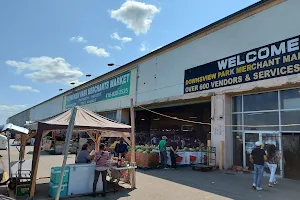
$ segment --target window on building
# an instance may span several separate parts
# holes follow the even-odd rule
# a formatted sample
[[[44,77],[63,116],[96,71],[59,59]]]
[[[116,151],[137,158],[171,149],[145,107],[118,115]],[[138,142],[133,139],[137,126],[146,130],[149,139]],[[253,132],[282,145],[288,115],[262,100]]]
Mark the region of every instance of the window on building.
[[[107,112],[109,113],[105,113],[105,117],[112,120],[116,120],[116,118],[117,112]]]
[[[300,109],[300,89],[293,89],[289,90],[285,90],[281,91],[280,98],[281,96],[281,109]]]
[[[242,96],[235,96],[237,97],[233,97],[233,107],[232,105],[233,110],[231,111],[236,112],[242,112]]]
[[[271,110],[277,110],[278,108],[278,91],[274,91],[276,92],[270,92],[257,94],[245,95],[244,98],[244,112],[251,111]]]
[[[281,127],[283,131],[300,131],[300,126],[292,126],[292,124],[300,124],[300,110],[295,110],[297,111],[282,111],[281,114],[281,124],[284,125],[290,125],[288,126],[283,126]]]
[[[244,116],[244,120],[245,130],[279,130],[279,112],[256,112],[254,113],[245,113]],[[265,125],[278,125],[278,126],[272,127],[262,127]],[[252,125],[257,126],[261,125],[261,127],[245,127],[248,125]]]
[[[241,113],[239,114],[233,114],[232,117],[232,125],[239,125],[241,126],[233,126],[232,129],[233,130],[240,130],[242,129],[241,124],[242,126],[242,115]]]

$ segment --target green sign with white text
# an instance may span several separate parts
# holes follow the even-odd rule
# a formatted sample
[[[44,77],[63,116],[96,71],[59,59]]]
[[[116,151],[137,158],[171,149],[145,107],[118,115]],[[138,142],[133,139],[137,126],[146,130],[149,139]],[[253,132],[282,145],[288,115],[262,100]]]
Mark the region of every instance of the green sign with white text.
[[[66,103],[65,105],[66,109],[73,108],[71,107],[89,104],[101,101],[115,98],[123,96],[129,95],[130,91],[130,81],[131,73],[127,72],[122,74],[101,82],[95,84],[81,90],[73,92],[73,93],[66,96]]]

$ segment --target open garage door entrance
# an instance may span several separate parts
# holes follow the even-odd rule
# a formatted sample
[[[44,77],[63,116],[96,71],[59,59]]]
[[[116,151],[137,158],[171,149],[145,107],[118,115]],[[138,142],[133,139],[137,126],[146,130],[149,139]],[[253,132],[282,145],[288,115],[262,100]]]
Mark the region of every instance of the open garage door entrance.
[[[206,144],[207,140],[207,135],[210,133],[211,129],[210,125],[204,125],[195,123],[191,123],[178,120],[162,116],[158,114],[145,110],[140,109],[136,111],[136,135],[137,143],[143,145],[150,144],[151,137],[155,136],[160,139],[164,135],[173,140],[175,139],[184,138],[186,142],[185,147],[191,147],[195,146],[194,141],[198,140]],[[164,107],[152,108],[147,108],[153,111],[165,115],[178,118],[196,122],[200,122],[211,123],[211,104],[210,100],[205,102],[186,105],[175,105],[177,106],[168,105]]]

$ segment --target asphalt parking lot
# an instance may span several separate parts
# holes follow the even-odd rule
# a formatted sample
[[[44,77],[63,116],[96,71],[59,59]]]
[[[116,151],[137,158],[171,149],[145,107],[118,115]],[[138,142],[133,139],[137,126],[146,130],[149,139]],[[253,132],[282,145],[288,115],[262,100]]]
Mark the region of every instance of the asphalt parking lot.
[[[260,192],[255,191],[251,189],[252,178],[252,174],[238,174],[234,172],[226,171],[202,172],[198,171],[194,171],[189,167],[182,167],[177,170],[164,170],[160,169],[150,170],[137,170],[137,189],[123,189],[115,193],[109,193],[105,199],[141,199],[146,200],[151,199],[162,200],[173,199],[171,200],[208,199],[216,200],[227,199],[251,200],[255,199],[272,200],[280,200],[285,199],[294,200],[299,199],[299,195],[300,181],[281,179],[279,181],[279,185],[273,188],[267,188],[267,177],[265,177],[264,184],[264,191]],[[43,152],[40,158],[38,177],[39,178],[38,183],[42,183],[46,184],[50,181],[46,177],[50,177],[50,169],[54,166],[61,166],[63,156],[59,155],[50,155],[45,152]],[[0,159],[0,168],[4,168],[7,172],[8,168],[8,164],[7,151],[0,151],[1,158]],[[25,159],[30,160],[32,156],[33,146],[27,146]],[[11,147],[11,153],[12,161],[16,161],[18,158],[18,152],[15,147]],[[75,155],[69,155],[68,159],[68,163],[74,163]],[[45,199],[46,195],[45,196],[46,191],[40,191],[39,194],[44,193],[43,197],[37,197],[34,199]],[[87,197],[73,198],[71,199],[89,199],[93,197]],[[5,192],[5,186],[2,186],[0,192]]]

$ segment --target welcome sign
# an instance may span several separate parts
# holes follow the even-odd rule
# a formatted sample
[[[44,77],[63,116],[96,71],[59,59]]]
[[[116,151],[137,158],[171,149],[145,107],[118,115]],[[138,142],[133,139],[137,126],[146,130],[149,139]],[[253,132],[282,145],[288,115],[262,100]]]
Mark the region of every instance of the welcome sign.
[[[300,36],[298,36],[258,48],[239,54],[206,64],[185,70],[184,85],[184,93],[190,93],[222,87],[239,84],[256,81],[290,75],[300,73],[300,44],[299,42]]]
[[[101,82],[97,83],[86,88],[72,93],[72,94],[66,96],[66,109],[68,109],[78,105],[84,105],[93,103],[101,101],[115,98],[127,95],[129,95],[130,91],[130,82],[131,72],[127,72],[125,73],[117,76]]]

